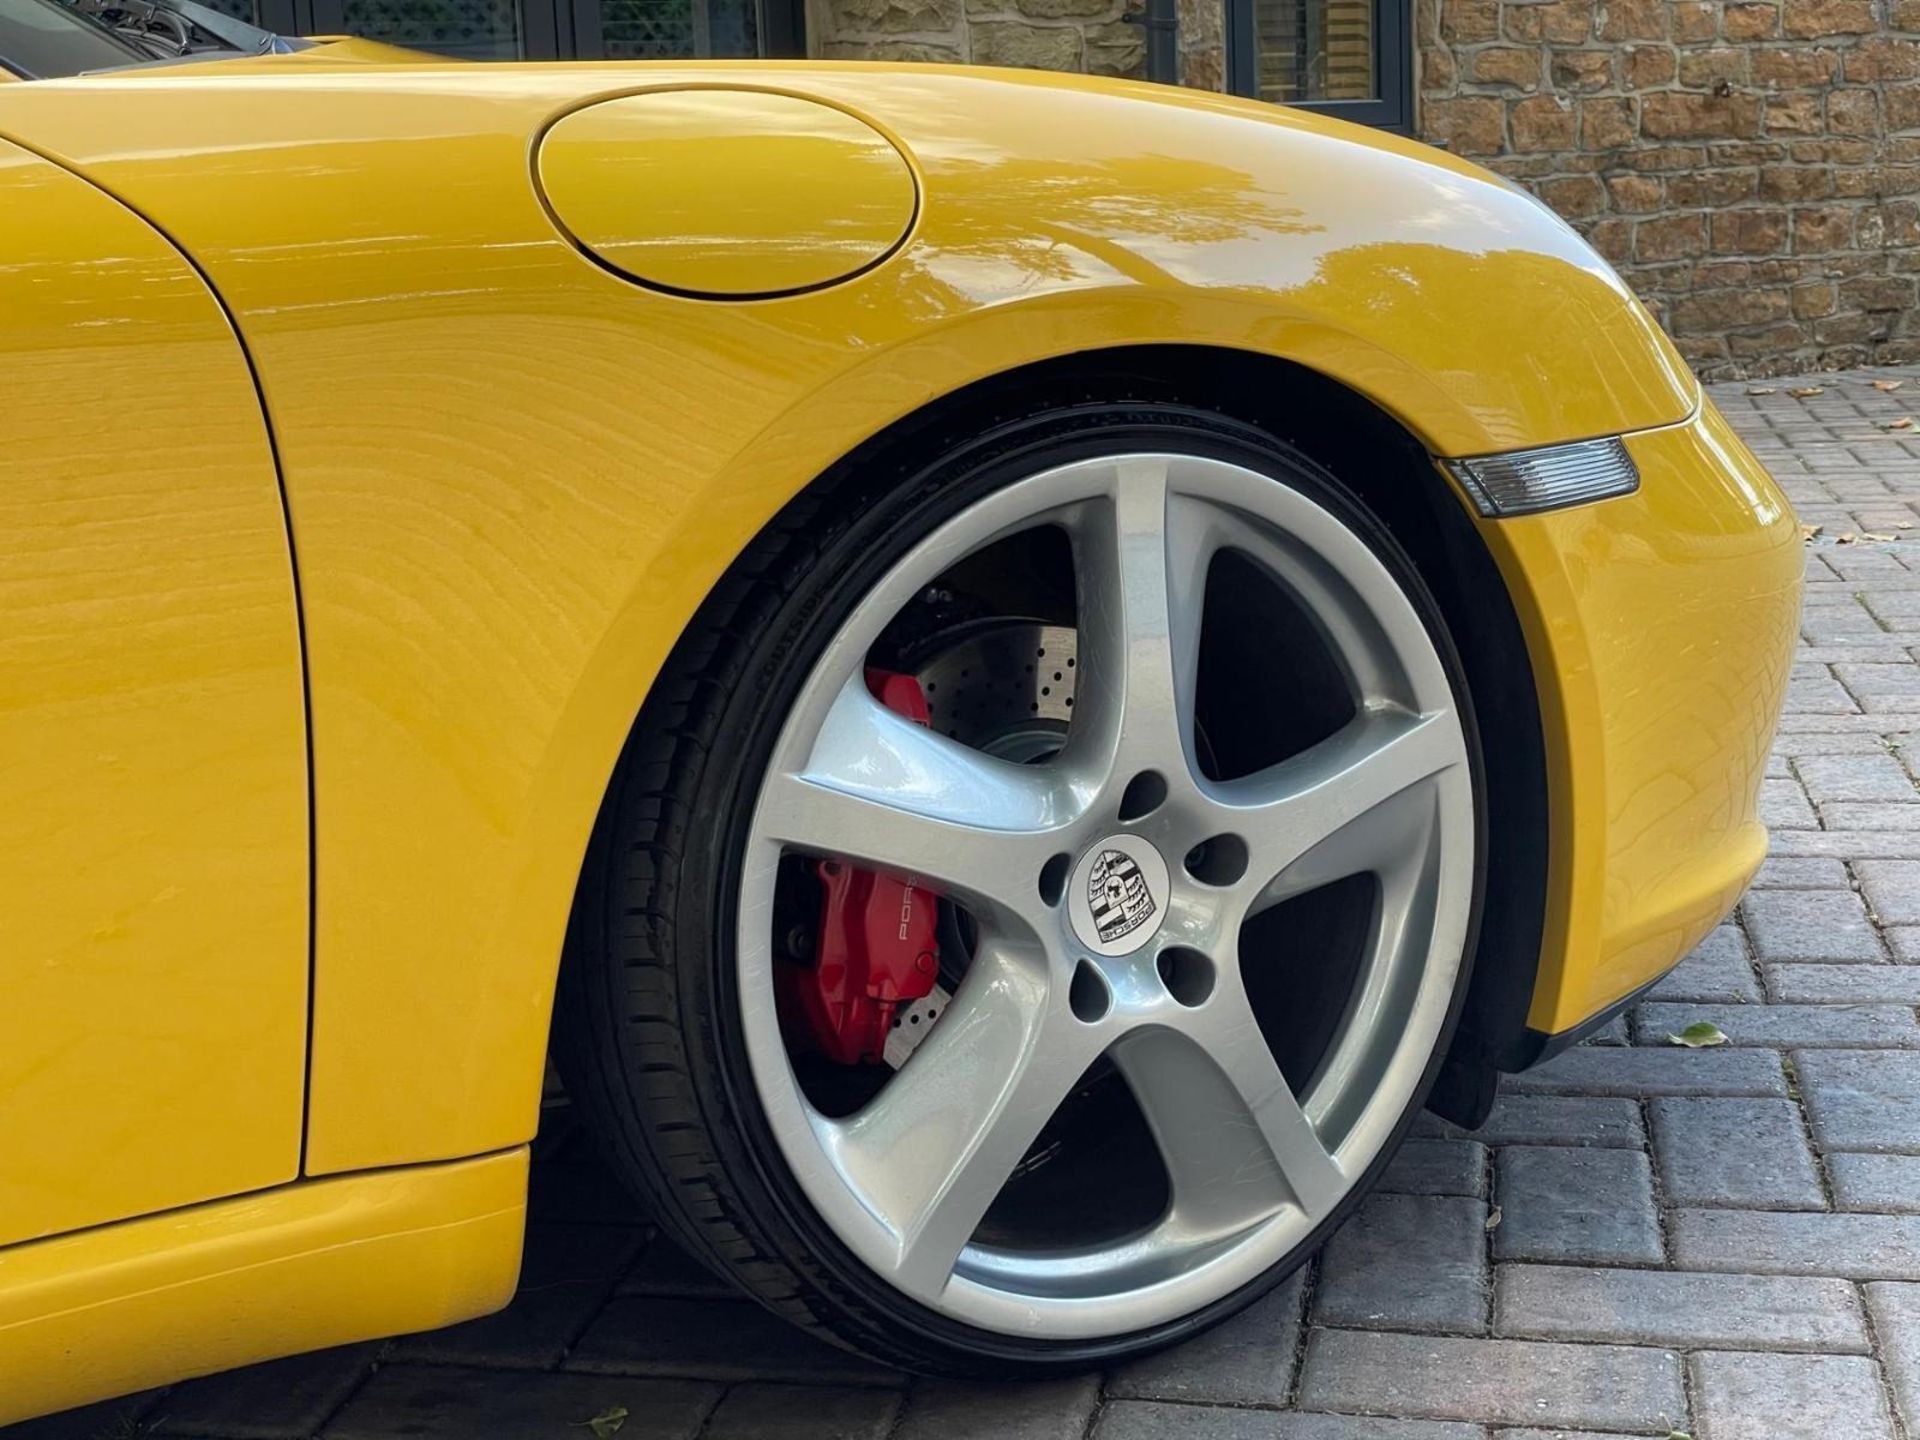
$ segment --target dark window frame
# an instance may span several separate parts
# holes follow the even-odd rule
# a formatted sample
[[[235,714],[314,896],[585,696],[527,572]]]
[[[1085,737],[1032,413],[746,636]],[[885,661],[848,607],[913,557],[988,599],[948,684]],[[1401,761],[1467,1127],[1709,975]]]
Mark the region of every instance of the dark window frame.
[[[1300,102],[1292,107],[1401,133],[1409,132],[1412,119],[1412,0],[1374,0],[1374,66],[1378,95],[1373,99]],[[1254,0],[1227,0],[1227,67],[1229,86],[1233,93],[1258,99],[1258,48]]]

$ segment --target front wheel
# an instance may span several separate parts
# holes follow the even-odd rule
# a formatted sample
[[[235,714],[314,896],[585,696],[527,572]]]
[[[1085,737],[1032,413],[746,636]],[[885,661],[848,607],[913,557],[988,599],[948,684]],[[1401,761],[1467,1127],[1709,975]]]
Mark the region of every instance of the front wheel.
[[[1301,1263],[1380,1171],[1431,1084],[1463,997],[1481,877],[1478,743],[1459,662],[1420,576],[1386,530],[1331,474],[1262,433],[1183,406],[1076,406],[1014,420],[907,469],[850,468],[796,502],[743,557],[682,640],[640,718],[598,826],[577,900],[561,994],[562,1068],[621,1173],[690,1249],[772,1307],[890,1365],[948,1374],[1042,1372],[1107,1362],[1177,1340],[1249,1303]]]

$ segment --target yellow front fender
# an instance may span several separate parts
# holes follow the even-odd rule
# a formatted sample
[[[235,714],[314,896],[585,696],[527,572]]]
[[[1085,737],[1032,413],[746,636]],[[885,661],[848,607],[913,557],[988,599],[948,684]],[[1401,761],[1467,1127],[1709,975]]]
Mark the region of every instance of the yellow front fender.
[[[969,382],[1049,359],[1116,345],[1194,344],[1288,358],[1351,386],[1440,455],[1476,454],[1681,422],[1697,405],[1694,383],[1645,313],[1567,227],[1522,196],[1448,157],[1332,122],[1194,92],[1007,73],[900,67],[334,64],[305,55],[0,88],[0,132],[74,167],[151,218],[195,258],[229,307],[256,364],[281,460],[303,590],[315,757],[316,983],[307,1171],[322,1173],[497,1150],[532,1134],[551,986],[580,855],[619,747],[660,664],[703,597],[752,536],[812,479],[870,435]],[[558,230],[533,186],[535,137],[590,99],[662,86],[759,88],[813,97],[870,120],[910,158],[920,195],[912,231],[891,258],[846,282],[772,300],[721,303],[653,291],[596,265]]]

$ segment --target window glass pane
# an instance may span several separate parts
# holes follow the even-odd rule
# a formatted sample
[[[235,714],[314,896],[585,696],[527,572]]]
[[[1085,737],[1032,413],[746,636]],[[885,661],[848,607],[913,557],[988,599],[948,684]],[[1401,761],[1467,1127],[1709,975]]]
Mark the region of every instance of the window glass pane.
[[[1257,48],[1257,81],[1260,98],[1279,103],[1330,100],[1366,100],[1378,95],[1374,66],[1376,20],[1373,0],[1252,0]]]
[[[602,11],[603,51],[609,59],[752,57],[759,52],[754,0],[605,0]]]
[[[343,0],[341,28],[347,33],[390,43],[464,58],[483,59],[514,59],[523,55],[517,0]]]
[[[73,76],[87,70],[110,68],[143,62],[150,58],[97,22],[51,0],[0,0],[0,52],[10,68],[33,78],[56,78]]]

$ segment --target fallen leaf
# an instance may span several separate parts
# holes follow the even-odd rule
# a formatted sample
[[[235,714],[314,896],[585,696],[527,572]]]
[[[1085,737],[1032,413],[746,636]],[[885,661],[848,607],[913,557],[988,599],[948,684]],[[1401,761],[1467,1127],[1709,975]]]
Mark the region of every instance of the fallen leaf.
[[[610,1440],[624,1425],[629,1415],[627,1407],[615,1405],[583,1422],[576,1422],[575,1428],[590,1428],[597,1440]]]
[[[1910,521],[1897,521],[1893,523],[1893,528],[1900,531],[1909,530],[1914,527],[1914,522]]]
[[[1880,428],[1890,431],[1904,431],[1914,429],[1915,422],[1912,416],[1903,416],[1891,421],[1883,422]]]
[[[1882,543],[1893,542],[1898,538],[1895,534],[1882,532],[1863,532],[1860,538],[1865,541]]]
[[[1857,543],[1859,537],[1854,532],[1841,532],[1834,537],[1834,543],[1838,545],[1849,545]]]
[[[1787,393],[1794,398],[1810,398],[1824,394],[1825,387],[1821,386],[1791,387]]]
[[[1676,1430],[1672,1430],[1666,1440],[1692,1440],[1691,1435],[1687,1432]]]
[[[1905,382],[1900,379],[1879,379],[1871,382],[1873,388],[1882,392],[1892,392],[1901,388]]]
[[[1762,396],[1777,393],[1777,387],[1769,386],[1751,386],[1746,390],[1746,394],[1752,396]]]
[[[1824,525],[1802,523],[1800,529],[1803,541],[1811,541],[1823,533]]]
[[[1716,1025],[1708,1021],[1696,1021],[1686,1026],[1677,1034],[1669,1034],[1669,1043],[1686,1048],[1709,1048],[1728,1044],[1728,1038]]]
[[[1490,1210],[1484,1223],[1484,1229],[1489,1232],[1499,1227],[1503,1219],[1503,1212],[1500,1206],[1494,1205]]]

